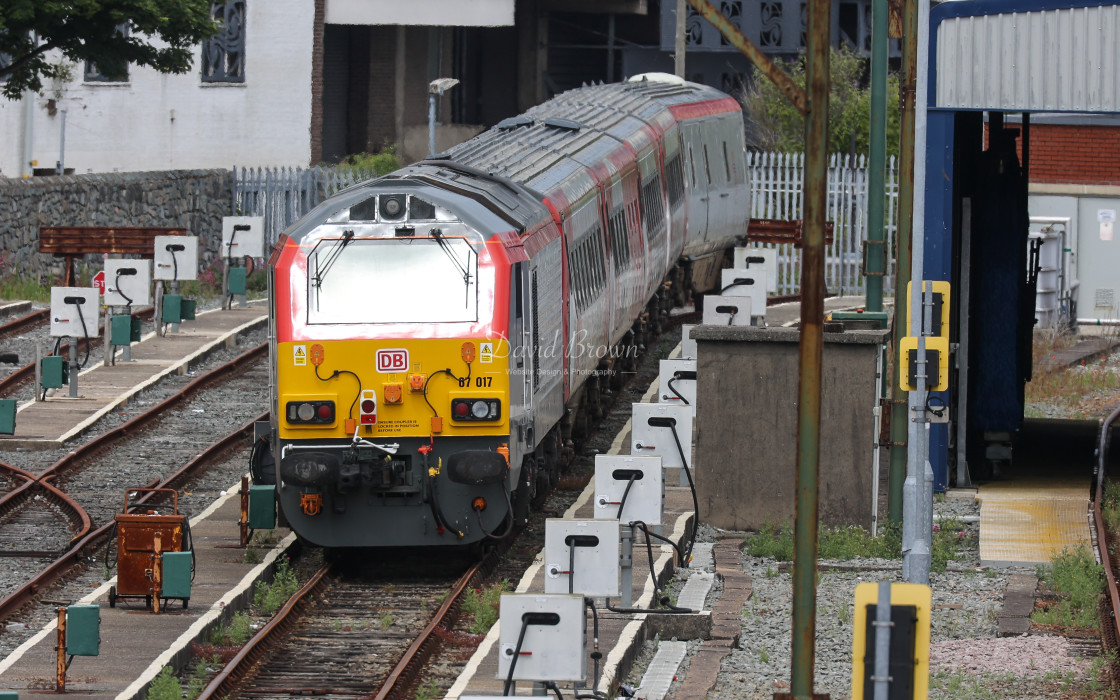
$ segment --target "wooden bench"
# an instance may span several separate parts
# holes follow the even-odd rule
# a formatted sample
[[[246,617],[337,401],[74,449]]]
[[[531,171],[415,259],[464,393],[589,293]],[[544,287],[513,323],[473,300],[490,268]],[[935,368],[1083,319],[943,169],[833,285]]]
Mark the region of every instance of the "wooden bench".
[[[90,254],[103,254],[110,253],[138,255],[150,259],[154,253],[154,237],[164,235],[186,235],[186,228],[69,226],[65,227],[40,227],[39,252],[66,258],[63,286],[74,286],[73,263],[74,258]]]
[[[751,218],[748,227],[747,239],[752,243],[767,243],[786,244],[791,243],[797,248],[801,248],[804,242],[803,231],[803,220],[780,220]],[[834,222],[826,221],[825,244],[830,246],[833,242]]]

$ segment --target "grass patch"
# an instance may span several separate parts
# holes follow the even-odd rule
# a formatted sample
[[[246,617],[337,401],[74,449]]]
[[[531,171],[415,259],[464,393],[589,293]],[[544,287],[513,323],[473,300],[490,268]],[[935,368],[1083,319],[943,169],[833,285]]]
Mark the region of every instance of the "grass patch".
[[[295,571],[290,568],[288,560],[285,558],[278,561],[275,573],[271,582],[257,581],[254,591],[254,605],[258,606],[266,615],[273,615],[299,588],[299,582]]]
[[[1050,591],[1058,595],[1057,600],[1031,614],[1031,620],[1037,624],[1095,628],[1098,624],[1098,603],[1104,589],[1102,567],[1095,562],[1093,555],[1087,547],[1073,551],[1066,549],[1054,557],[1049,565],[1040,565],[1037,570],[1038,575]]]
[[[1036,371],[1031,380],[1025,384],[1026,417],[1046,416],[1045,407],[1059,407],[1070,413],[1067,418],[1084,417],[1084,412],[1079,410],[1086,396],[1104,392],[1114,392],[1120,388],[1120,373],[1107,369],[1107,359],[1084,362],[1072,367],[1048,372]],[[1077,337],[1068,333],[1055,333],[1039,330],[1033,337],[1032,355],[1034,367],[1041,367],[1056,356],[1058,352],[1073,346],[1077,341]]]
[[[233,616],[228,625],[222,625],[211,632],[209,643],[215,646],[234,647],[242,645],[252,637],[254,632],[251,626],[251,620],[249,614],[244,611],[238,611]]]
[[[472,618],[468,630],[473,634],[484,634],[497,620],[499,615],[500,595],[509,588],[509,581],[504,578],[501,582],[485,588],[468,591],[463,599],[463,611]]]
[[[876,537],[872,537],[869,532],[857,525],[837,528],[821,528],[818,534],[818,558],[844,561],[859,558],[901,559],[901,529],[896,527],[884,526]],[[774,559],[778,561],[792,561],[794,556],[794,538],[792,528],[766,525],[758,533],[749,533],[746,537],[744,552],[754,557]],[[944,573],[948,562],[956,560],[958,548],[974,535],[959,523],[952,521],[943,521],[934,525],[931,558],[931,572]]]
[[[148,689],[146,696],[147,700],[181,700],[182,696],[182,688],[178,679],[174,674],[171,666],[165,666],[153,680]]]
[[[35,302],[50,303],[50,289],[53,283],[53,278],[44,283],[32,278],[26,278],[20,275],[0,278],[0,298],[7,300],[27,300]]]
[[[1104,489],[1101,504],[1102,515],[1107,528],[1111,532],[1115,534],[1120,533],[1120,482],[1109,480],[1104,483]]]

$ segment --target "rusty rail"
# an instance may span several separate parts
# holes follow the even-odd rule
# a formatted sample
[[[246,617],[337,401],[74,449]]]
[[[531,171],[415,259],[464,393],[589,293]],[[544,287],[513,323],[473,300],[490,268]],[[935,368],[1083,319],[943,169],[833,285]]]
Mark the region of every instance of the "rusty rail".
[[[267,351],[267,344],[261,344],[223,365],[194,380],[179,392],[120,426],[87,443],[49,467],[36,477],[36,482],[41,483],[65,473],[106,450],[114,443],[158,419],[162,413],[262,357]],[[0,621],[6,619],[32,600],[36,593],[65,574],[90,548],[96,548],[111,531],[114,523],[107,523],[72,542],[72,546],[55,561],[27,583],[0,600]],[[155,482],[149,486],[165,487],[180,483],[193,471],[228,450],[230,446],[250,432],[254,421],[250,421],[214,444],[196,458],[162,482]],[[10,492],[0,499],[0,510],[6,507],[14,492]],[[150,494],[138,500],[137,505],[148,503],[151,498]]]
[[[50,308],[30,312],[23,316],[14,319],[0,326],[0,338],[5,339],[18,334],[28,329],[39,325],[48,322],[50,313]]]

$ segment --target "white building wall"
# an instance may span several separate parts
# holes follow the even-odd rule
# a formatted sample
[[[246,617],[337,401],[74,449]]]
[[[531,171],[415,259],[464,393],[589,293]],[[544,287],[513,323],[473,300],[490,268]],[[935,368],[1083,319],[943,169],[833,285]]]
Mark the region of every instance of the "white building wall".
[[[65,137],[65,166],[78,173],[231,167],[235,165],[308,166],[310,158],[311,86],[314,0],[251,0],[245,4],[245,83],[204,84],[201,79],[200,48],[196,49],[193,67],[187,74],[163,75],[151,68],[130,66],[128,84],[84,83],[84,64],[73,65],[74,78],[59,89],[47,83],[42,94],[32,97],[33,157],[40,167],[53,167],[59,159],[62,111],[66,110]],[[12,177],[20,175],[25,124],[22,100],[10,101],[0,97],[0,175]],[[49,101],[57,95],[55,115],[49,115]]]

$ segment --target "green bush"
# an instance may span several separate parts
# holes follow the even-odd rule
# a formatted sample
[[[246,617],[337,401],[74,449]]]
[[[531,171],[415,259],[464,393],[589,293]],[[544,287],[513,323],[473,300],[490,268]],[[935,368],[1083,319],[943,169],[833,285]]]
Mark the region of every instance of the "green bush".
[[[1096,627],[1098,623],[1098,602],[1104,590],[1103,569],[1096,561],[1092,553],[1088,548],[1083,547],[1075,551],[1065,549],[1053,558],[1050,564],[1038,566],[1038,575],[1048,588],[1059,595],[1058,601],[1046,609],[1032,613],[1032,620],[1038,623],[1089,628]]]
[[[390,173],[400,168],[402,163],[395,153],[395,147],[390,146],[377,153],[364,152],[350,155],[337,166],[344,170],[351,170],[365,172],[372,172],[374,177]]]
[[[173,674],[173,669],[169,666],[165,666],[153,680],[150,685],[146,696],[147,700],[181,700],[183,693],[179,680]]]
[[[290,567],[287,559],[281,559],[277,564],[276,570],[271,583],[257,582],[254,591],[254,604],[261,608],[265,614],[271,615],[281,608],[284,604],[299,588],[299,582],[295,572]]]
[[[474,634],[485,634],[497,620],[499,615],[500,596],[509,586],[508,580],[503,580],[499,583],[486,588],[468,591],[463,601],[463,611],[473,618],[469,626],[469,631]]]

